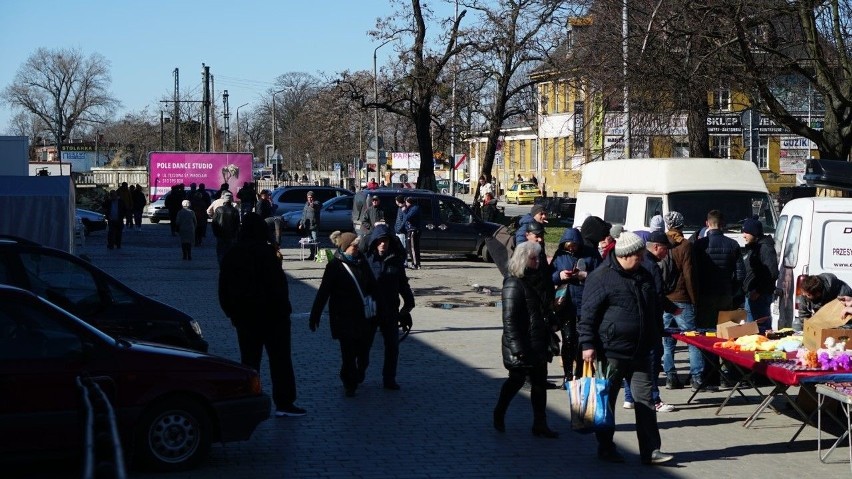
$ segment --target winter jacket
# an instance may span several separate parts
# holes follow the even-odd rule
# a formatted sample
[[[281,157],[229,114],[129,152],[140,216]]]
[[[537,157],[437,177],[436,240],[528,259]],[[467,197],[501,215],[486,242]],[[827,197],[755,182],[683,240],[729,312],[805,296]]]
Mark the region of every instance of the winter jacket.
[[[361,226],[364,235],[369,235],[376,224],[377,223],[384,220],[384,215],[383,211],[381,207],[375,207],[371,205],[366,210],[364,214]]]
[[[530,213],[528,213],[521,217],[518,223],[518,227],[515,233],[515,241],[516,245],[520,244],[527,241],[526,234],[528,226],[531,222],[535,221]]]
[[[725,236],[721,230],[716,229],[707,230],[707,235],[695,241],[693,250],[695,262],[695,269],[696,275],[692,278],[697,282],[699,298],[706,295],[717,296],[732,296],[740,291],[741,285],[744,278],[744,268],[739,245],[736,241]]]
[[[265,225],[252,236],[241,238],[225,255],[221,264],[218,287],[218,293],[220,305],[226,316],[237,322],[250,323],[261,327],[274,321],[290,321],[291,309],[287,280],[275,248],[265,241]]]
[[[394,223],[394,234],[403,234],[406,232],[405,225],[405,212],[406,210],[404,206],[398,207],[396,219]]]
[[[821,307],[837,298],[839,296],[852,296],[852,288],[834,275],[830,273],[823,273],[816,276],[822,281],[824,293],[820,299],[812,301],[803,296],[799,296],[799,317],[802,321],[813,316]]]
[[[665,296],[663,292],[663,281],[661,268],[659,267],[657,257],[653,255],[650,251],[645,250],[641,266],[649,272],[652,278],[657,300],[658,308],[660,312],[660,327],[662,327],[662,312],[674,313],[678,309],[676,305]]]
[[[490,201],[484,202],[481,207],[481,217],[483,221],[488,222],[492,222],[496,219],[498,211],[497,208],[497,199],[492,198]]]
[[[144,207],[147,203],[145,195],[141,190],[141,188],[136,188],[131,194],[131,198],[134,212],[139,212],[143,211]]]
[[[415,232],[420,230],[421,224],[421,215],[419,205],[413,204],[406,208],[405,214],[403,219],[404,223],[404,228],[406,232]]]
[[[404,267],[405,251],[397,237],[391,233],[387,225],[379,224],[372,231],[366,256],[366,261],[370,268],[377,283],[377,293],[376,298],[378,310],[378,316],[380,324],[397,325],[401,295],[404,302],[403,309],[407,313],[414,308],[414,297]],[[377,244],[383,238],[387,238],[389,242],[388,248],[384,255],[380,256],[377,250]]]
[[[229,239],[233,240],[237,238],[240,224],[239,212],[231,203],[226,203],[216,209],[213,215],[211,226],[215,237],[223,239]]]
[[[338,249],[334,254],[333,259],[327,264],[310,313],[310,324],[319,325],[323,309],[328,302],[328,312],[331,334],[333,339],[346,339],[365,338],[375,333],[376,325],[376,318],[365,318],[362,298],[352,278],[343,265],[347,264],[357,280],[363,294],[372,296],[376,300],[377,283],[369,266],[363,256],[359,255],[353,259],[349,259]]]
[[[552,273],[551,277],[554,285],[558,287],[564,284],[568,284],[568,295],[570,300],[559,313],[559,317],[569,317],[578,315],[581,310],[582,298],[585,282],[574,275],[566,281],[561,280],[560,272],[564,270],[574,270],[578,268],[579,260],[583,262],[583,270],[589,273],[597,267],[601,262],[600,256],[596,249],[592,249],[583,244],[583,240],[579,231],[575,228],[567,228],[560,239],[557,249],[551,262]],[[565,243],[570,242],[580,245],[576,253],[572,254],[565,250]]]
[[[321,204],[317,201],[310,202],[306,202],[302,211],[302,216],[298,225],[305,230],[310,231],[317,231],[320,223],[320,216]]]
[[[582,350],[594,349],[603,352],[607,358],[624,359],[642,358],[647,356],[659,342],[661,334],[660,325],[661,316],[651,274],[644,268],[640,267],[633,271],[625,271],[614,256],[610,255],[606,260],[587,277],[581,313],[578,323],[578,340]]]
[[[679,274],[675,287],[667,296],[670,301],[694,304],[696,303],[696,290],[694,282],[693,253],[693,244],[685,239],[681,231],[677,229],[671,229],[666,233],[672,246],[669,249],[669,254]]]
[[[754,242],[747,245],[743,248],[745,253],[744,265],[745,267],[745,278],[743,282],[743,289],[745,293],[755,292],[762,295],[770,295],[774,293],[775,287],[779,272],[774,242],[773,238],[767,235],[763,235]]]
[[[542,283],[543,276],[535,271],[527,269],[523,279],[508,275],[504,280],[502,294],[502,306],[503,332],[501,340],[504,367],[508,369],[537,366],[552,359],[550,348],[551,326],[548,320],[546,305],[548,300]]]
[[[194,212],[188,208],[182,208],[177,214],[176,219],[177,231],[178,231],[181,243],[193,243],[195,239],[195,230],[197,226],[197,220]]]

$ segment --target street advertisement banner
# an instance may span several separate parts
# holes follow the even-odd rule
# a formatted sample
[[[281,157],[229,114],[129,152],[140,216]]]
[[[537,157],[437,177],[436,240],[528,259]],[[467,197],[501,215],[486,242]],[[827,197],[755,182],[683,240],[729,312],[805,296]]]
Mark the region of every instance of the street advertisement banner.
[[[230,191],[238,191],[244,182],[253,182],[253,173],[252,169],[253,157],[251,153],[209,153],[187,152],[150,152],[149,157],[149,172],[150,202],[155,201],[170,190],[173,185],[182,183],[188,187],[191,183],[204,184],[206,188],[218,189],[224,183],[228,183]]]

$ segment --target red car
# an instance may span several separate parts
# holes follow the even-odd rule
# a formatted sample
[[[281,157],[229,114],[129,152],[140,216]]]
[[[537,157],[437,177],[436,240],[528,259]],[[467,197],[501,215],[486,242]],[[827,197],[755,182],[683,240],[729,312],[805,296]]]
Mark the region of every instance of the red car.
[[[257,371],[221,357],[184,349],[112,338],[58,307],[28,291],[0,284],[0,441],[0,458],[18,458],[28,455],[41,458],[63,453],[80,458],[83,433],[80,392],[76,378],[90,378],[99,384],[111,401],[115,414],[122,447],[134,465],[165,471],[187,469],[199,463],[209,451],[211,443],[247,440],[259,424],[270,416],[271,400],[262,391]]]

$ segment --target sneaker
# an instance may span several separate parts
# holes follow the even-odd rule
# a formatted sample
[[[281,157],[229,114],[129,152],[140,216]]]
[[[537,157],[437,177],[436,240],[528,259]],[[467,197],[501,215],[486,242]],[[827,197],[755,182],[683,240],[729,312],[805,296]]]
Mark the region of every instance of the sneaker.
[[[672,412],[676,411],[676,407],[670,404],[661,401],[657,403],[656,402],[655,408],[657,412]]]
[[[625,461],[624,457],[615,449],[611,449],[613,450],[598,451],[598,458],[604,462],[615,463],[624,463]]]
[[[301,408],[294,405],[290,405],[285,407],[279,408],[274,413],[275,417],[298,417],[306,415],[306,410]]]
[[[672,460],[675,457],[672,455],[663,453],[659,450],[654,450],[649,458],[643,458],[642,463],[646,465],[652,465],[661,464]]]
[[[683,385],[678,378],[677,374],[672,373],[667,376],[666,383],[666,389],[672,390],[677,389],[682,389]]]
[[[623,409],[634,409],[635,407],[635,406],[634,402],[626,401],[623,404]]]

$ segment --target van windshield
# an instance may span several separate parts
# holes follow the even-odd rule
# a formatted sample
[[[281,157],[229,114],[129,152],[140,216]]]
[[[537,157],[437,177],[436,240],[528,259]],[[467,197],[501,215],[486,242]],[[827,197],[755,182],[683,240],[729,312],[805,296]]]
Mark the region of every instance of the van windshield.
[[[693,231],[700,230],[705,224],[706,216],[709,211],[716,209],[721,210],[727,224],[725,231],[732,232],[741,232],[741,225],[746,218],[757,217],[763,225],[764,233],[770,235],[774,233],[776,224],[771,200],[768,194],[759,192],[751,192],[717,190],[713,191],[697,191],[670,193],[668,197],[668,211],[678,211],[684,215],[684,231]]]

